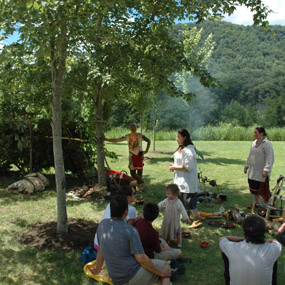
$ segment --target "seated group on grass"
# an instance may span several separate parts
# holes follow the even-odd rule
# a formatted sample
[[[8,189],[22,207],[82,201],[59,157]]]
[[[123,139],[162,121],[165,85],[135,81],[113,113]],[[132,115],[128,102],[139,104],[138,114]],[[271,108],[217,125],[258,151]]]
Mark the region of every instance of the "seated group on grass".
[[[181,257],[183,251],[169,247],[168,241],[159,237],[159,233],[153,228],[152,223],[157,217],[164,201],[158,204],[148,203],[144,206],[143,216],[136,219],[135,208],[129,205],[134,201],[135,190],[131,187],[125,187],[118,196],[113,197],[104,214],[98,227],[93,246],[98,250],[96,266],[90,269],[91,273],[98,276],[105,260],[109,275],[114,284],[153,284],[160,280],[162,284],[170,284],[171,270],[168,260],[175,259],[182,262],[189,261],[189,259]],[[264,241],[265,223],[263,219],[257,216],[251,216],[246,218],[243,225],[244,233],[244,238],[230,237],[221,237],[220,242],[220,247],[222,251],[225,264],[225,276],[226,284],[276,284],[277,260],[281,253],[281,244],[276,241]],[[177,200],[169,200],[174,202],[167,209],[172,212],[167,220],[180,218],[180,213],[186,222],[190,222],[188,215],[186,217],[179,202],[174,206]],[[168,233],[169,238],[169,231],[174,231],[177,243],[181,245],[181,231],[180,222],[175,221],[176,226],[167,221]]]

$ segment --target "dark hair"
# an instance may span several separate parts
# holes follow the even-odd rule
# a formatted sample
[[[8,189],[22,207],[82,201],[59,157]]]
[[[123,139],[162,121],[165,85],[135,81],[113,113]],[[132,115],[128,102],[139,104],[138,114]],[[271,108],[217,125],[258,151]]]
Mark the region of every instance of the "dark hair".
[[[126,209],[128,209],[128,202],[126,196],[122,195],[116,195],[118,196],[114,196],[111,200],[110,205],[111,218],[121,218],[123,215]]]
[[[182,137],[186,137],[185,142],[184,140],[182,147],[181,145],[179,146],[178,147],[175,152],[189,145],[190,143],[190,145],[194,145],[191,139],[190,134],[186,129],[181,129],[176,132],[179,133]]]
[[[129,185],[125,185],[121,186],[121,187],[118,193],[119,195],[128,196],[132,196],[135,191],[133,187]]]
[[[166,190],[168,190],[174,195],[178,196],[180,195],[180,191],[178,185],[176,184],[170,184],[166,186]]]
[[[243,226],[244,234],[246,241],[247,242],[251,242],[255,244],[263,244],[265,241],[265,236],[266,226],[264,220],[260,217],[256,215],[251,215],[253,216],[248,216],[243,222]]]
[[[153,222],[157,217],[159,213],[159,208],[157,204],[153,203],[146,203],[143,209],[143,213],[144,219],[150,222]]]
[[[259,133],[263,133],[264,136],[267,136],[267,134],[264,127],[257,127],[255,128]]]
[[[129,128],[133,128],[133,126],[136,130],[137,128],[137,127],[136,123],[132,122],[129,124]]]

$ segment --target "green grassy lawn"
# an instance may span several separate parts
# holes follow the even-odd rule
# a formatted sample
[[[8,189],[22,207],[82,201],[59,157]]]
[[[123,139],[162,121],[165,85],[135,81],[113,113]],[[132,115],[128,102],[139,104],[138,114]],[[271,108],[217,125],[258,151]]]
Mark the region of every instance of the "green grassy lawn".
[[[27,247],[20,243],[21,234],[30,229],[30,224],[52,221],[56,220],[56,194],[54,186],[45,191],[31,196],[10,194],[1,189],[0,198],[0,284],[94,284],[94,280],[88,279],[83,272],[83,264],[80,259],[81,252],[77,251],[67,252],[57,252],[50,250],[38,250]],[[216,180],[220,191],[227,194],[228,199],[223,204],[226,210],[236,208],[245,209],[251,202],[252,198],[248,191],[247,178],[243,173],[243,165],[247,157],[251,142],[231,142],[221,141],[217,142],[197,141],[196,146],[204,155],[205,161],[198,160],[198,168],[203,172],[203,176]],[[205,221],[202,227],[191,231],[192,239],[183,239],[183,255],[191,257],[193,262],[187,266],[186,274],[179,279],[175,284],[205,284],[218,285],[223,284],[223,265],[218,244],[219,237],[226,235],[242,235],[242,231],[239,225],[234,229],[229,230],[210,226]],[[158,202],[165,198],[165,186],[173,181],[173,174],[168,171],[168,164],[173,161],[173,152],[176,148],[176,141],[162,141],[156,143],[156,152],[150,152],[146,155],[144,175],[147,186],[143,193],[145,202],[151,201]],[[67,204],[68,219],[79,218],[98,223],[108,201],[75,201],[68,197]],[[117,170],[127,170],[128,158],[127,144],[123,143],[105,144],[108,150],[116,152],[119,157],[118,161],[109,161],[111,168]],[[275,161],[272,174],[270,187],[273,188],[280,174],[285,174],[283,170],[283,164],[285,152],[285,142],[273,142],[275,154]],[[285,278],[285,256],[284,251],[279,259],[278,279],[280,285]],[[221,204],[203,203],[198,205],[199,210],[207,212],[217,212]],[[205,240],[210,243],[210,247],[206,249],[199,248],[199,240]],[[162,222],[162,214],[154,223],[155,228],[159,229]],[[1,188],[7,187],[13,180],[0,183]],[[138,214],[142,213],[142,206],[136,206]],[[182,224],[183,230],[188,230],[186,224]],[[208,190],[213,191],[211,186],[207,184]],[[76,181],[72,181],[71,185],[76,185]]]

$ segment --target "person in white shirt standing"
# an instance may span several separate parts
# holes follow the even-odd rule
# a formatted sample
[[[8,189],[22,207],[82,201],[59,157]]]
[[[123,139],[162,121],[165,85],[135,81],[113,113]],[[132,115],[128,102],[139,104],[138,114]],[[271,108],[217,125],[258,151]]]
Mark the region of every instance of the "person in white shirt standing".
[[[202,225],[201,220],[197,208],[198,179],[197,166],[196,154],[195,147],[191,139],[189,132],[185,129],[182,129],[177,132],[176,140],[179,145],[174,154],[174,164],[169,164],[169,170],[174,173],[174,182],[179,188],[181,194],[180,198],[188,214],[192,213],[194,217],[194,221],[192,225],[189,226],[189,228],[198,227]]]
[[[243,223],[244,237],[225,236],[220,238],[219,246],[222,252],[225,265],[225,277],[226,285],[230,284],[233,285],[277,285],[277,260],[281,253],[282,247],[278,241],[274,240],[265,241],[265,234],[266,228],[264,219],[256,215],[251,215],[246,218]]]

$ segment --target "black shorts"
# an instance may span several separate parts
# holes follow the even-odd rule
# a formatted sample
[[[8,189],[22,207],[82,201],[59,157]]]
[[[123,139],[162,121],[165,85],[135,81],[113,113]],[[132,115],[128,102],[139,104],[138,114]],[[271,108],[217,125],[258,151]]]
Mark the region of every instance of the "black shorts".
[[[259,195],[258,194],[260,187],[260,183],[259,181],[251,180],[253,179],[248,179],[248,182],[251,194],[255,195]]]
[[[197,193],[181,193],[180,199],[182,202],[186,210],[195,210],[197,207]]]

